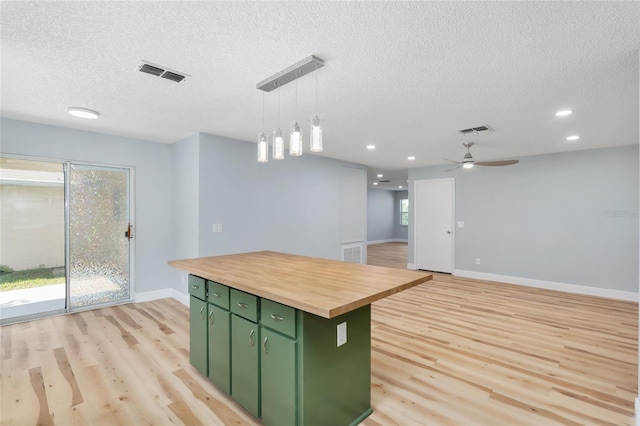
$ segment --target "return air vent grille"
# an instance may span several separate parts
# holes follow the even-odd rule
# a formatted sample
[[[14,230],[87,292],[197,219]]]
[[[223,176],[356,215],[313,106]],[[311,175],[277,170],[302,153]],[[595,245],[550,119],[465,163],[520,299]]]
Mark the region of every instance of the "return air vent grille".
[[[381,180],[378,182],[383,183],[389,183],[392,181],[388,180]]]
[[[137,67],[139,71],[145,73],[167,79],[176,82],[180,82],[184,80],[187,76],[186,74],[168,70],[164,67],[148,63],[143,61]]]
[[[350,263],[362,263],[362,245],[352,245],[350,246],[346,246],[342,247],[342,261]]]
[[[493,129],[486,125],[475,127],[461,130],[459,132],[465,135],[473,135],[486,133],[493,132]]]

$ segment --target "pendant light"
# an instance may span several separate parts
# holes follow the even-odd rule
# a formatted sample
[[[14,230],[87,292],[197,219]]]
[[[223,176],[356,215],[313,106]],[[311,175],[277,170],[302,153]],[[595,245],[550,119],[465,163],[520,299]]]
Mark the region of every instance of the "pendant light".
[[[284,159],[284,141],[281,128],[280,127],[280,88],[278,82],[275,83],[278,85],[278,106],[277,127],[273,133],[273,159],[278,160]]]
[[[311,118],[310,135],[310,148],[311,152],[323,152],[322,137],[322,132],[321,121],[317,114],[317,101],[318,97],[317,93],[318,83],[318,77],[316,72],[316,82],[315,105],[315,115]],[[316,62],[316,71],[318,67]]]
[[[302,155],[302,144],[301,129],[297,121],[297,102],[298,82],[297,78],[301,72],[298,71],[295,81],[296,85],[295,94],[295,103],[294,118],[296,121],[291,125],[290,134],[290,156],[298,156]]]
[[[257,161],[261,163],[268,162],[268,142],[266,133],[264,133],[264,92],[263,94],[263,108],[262,127],[263,131],[259,134],[258,138],[258,142]]]
[[[319,69],[324,66],[324,60],[312,55],[260,82],[256,84],[256,88],[265,92],[270,92],[278,88],[278,122],[276,127],[273,132],[273,159],[284,159],[284,142],[280,125],[280,86],[296,80],[296,98],[294,122],[290,127],[289,154],[292,156],[300,156],[303,152],[302,144],[303,146],[301,127],[297,120],[297,98],[298,94],[297,79]],[[322,152],[322,134],[321,121],[317,114],[317,76],[316,78],[316,114],[311,121],[310,139],[311,145],[310,147],[312,152]],[[258,162],[264,162],[268,161],[268,140],[264,131],[259,134],[258,143]],[[264,128],[264,93],[263,95],[263,130]]]

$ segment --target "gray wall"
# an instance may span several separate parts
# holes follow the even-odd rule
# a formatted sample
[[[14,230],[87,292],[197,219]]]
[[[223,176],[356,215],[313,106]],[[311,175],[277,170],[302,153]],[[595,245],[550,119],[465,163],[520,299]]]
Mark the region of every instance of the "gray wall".
[[[367,190],[367,241],[374,241],[394,239],[394,195],[393,191],[381,189],[370,189]]]
[[[171,242],[172,238],[171,225],[171,146],[152,142],[20,121],[0,118],[1,153],[7,154],[112,165],[135,166],[135,276],[134,280],[135,292],[142,292],[163,289],[171,286],[173,270],[165,264],[172,256]]]
[[[271,160],[267,163],[256,163],[256,144],[200,133],[200,198],[199,221],[200,231],[199,256],[206,256],[260,250],[272,250],[332,259],[341,259],[340,236],[340,182],[342,166],[366,170],[363,166],[311,155],[286,158],[280,161]],[[223,233],[212,233],[213,223],[223,223]]]
[[[465,222],[465,228],[455,228],[455,269],[634,292],[638,291],[639,228],[638,223],[639,188],[638,145],[623,147],[526,157],[520,159],[520,164],[507,167],[478,167],[446,173],[447,166],[426,167],[409,170],[410,186],[410,204],[413,197],[413,184],[415,180],[448,177],[455,177],[455,217]],[[410,219],[409,234],[409,263],[413,263],[413,227]],[[475,265],[475,258],[481,258],[481,265]]]
[[[198,257],[199,249],[199,196],[199,163],[200,149],[199,138],[196,134],[175,143],[171,145],[172,165],[172,213],[172,241],[174,258],[179,259]]]
[[[394,230],[393,234],[395,239],[406,240],[408,239],[408,226],[401,226],[400,209],[400,200],[408,198],[408,191],[394,191]],[[411,210],[411,202],[409,205],[409,210]],[[411,220],[410,216],[408,220]]]

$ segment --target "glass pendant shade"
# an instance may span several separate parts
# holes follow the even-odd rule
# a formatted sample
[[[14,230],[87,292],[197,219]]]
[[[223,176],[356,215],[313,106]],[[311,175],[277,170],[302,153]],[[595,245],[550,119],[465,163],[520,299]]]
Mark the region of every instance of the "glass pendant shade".
[[[274,130],[273,145],[273,159],[279,160],[284,159],[284,141],[282,131],[279,127],[278,129]]]
[[[263,162],[268,162],[268,144],[267,135],[264,133],[260,133],[258,138],[258,142],[257,161],[260,162],[265,163]]]
[[[301,131],[300,127],[297,122],[291,126],[290,141],[290,156],[298,156],[302,155],[302,142]]]
[[[311,119],[310,138],[310,150],[313,152],[323,152],[322,137],[322,129],[320,119],[317,115]]]

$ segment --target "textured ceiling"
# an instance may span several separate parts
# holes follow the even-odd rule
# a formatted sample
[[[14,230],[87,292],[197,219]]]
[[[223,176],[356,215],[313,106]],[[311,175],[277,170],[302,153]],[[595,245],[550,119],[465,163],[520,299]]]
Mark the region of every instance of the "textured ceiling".
[[[318,113],[324,120],[325,151],[320,155],[368,165],[372,176],[379,172],[395,177],[393,188],[406,180],[406,168],[443,163],[442,157],[460,159],[465,152],[462,141],[477,141],[472,153],[478,161],[638,143],[638,48],[640,44],[640,2],[61,2],[0,2],[1,6],[1,116],[169,143],[199,131],[254,142],[262,127],[262,92],[255,88],[256,83],[312,54],[325,60],[326,66],[298,81],[298,118],[306,127],[314,107],[316,74],[318,79]],[[189,74],[191,78],[179,84],[135,71],[141,59]],[[284,129],[294,117],[295,83],[281,88],[281,122]],[[276,91],[265,95],[265,124],[269,129],[275,124],[278,96]],[[100,120],[80,120],[65,113],[71,105],[100,111]],[[457,130],[487,124],[496,132],[476,137],[461,136]],[[561,119],[553,115],[559,108],[573,108],[574,115]],[[570,143],[564,139],[570,134],[580,134],[581,140]],[[376,144],[376,151],[365,150],[366,144]]]

